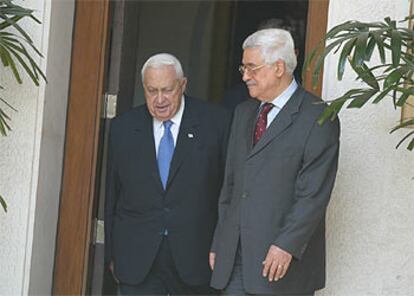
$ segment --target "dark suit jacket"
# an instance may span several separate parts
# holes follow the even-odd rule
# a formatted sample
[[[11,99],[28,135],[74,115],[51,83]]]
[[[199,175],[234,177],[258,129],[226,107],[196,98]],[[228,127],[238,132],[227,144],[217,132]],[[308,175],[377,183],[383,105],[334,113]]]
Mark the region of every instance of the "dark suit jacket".
[[[244,287],[248,293],[271,294],[295,294],[308,293],[323,287],[325,282],[325,213],[336,175],[339,143],[339,120],[326,123],[322,126],[318,125],[317,120],[325,106],[319,99],[299,87],[271,124],[258,143],[252,147],[253,135],[259,104],[251,99],[241,104],[236,108],[230,138],[224,183],[219,202],[219,220],[215,234],[212,250],[216,252],[215,268],[212,277],[212,287],[223,290],[229,280],[239,239],[241,243]],[[286,276],[279,281],[269,283],[267,279],[262,277],[263,262],[271,244],[277,245],[294,256]]]
[[[153,120],[145,105],[134,109],[116,118],[111,122],[108,158],[107,187],[105,206],[105,258],[107,264],[113,259],[115,275],[124,284],[139,284],[147,274],[153,262],[163,236],[163,229],[168,229],[168,241],[179,274],[186,283],[192,285],[200,285],[209,283],[211,274],[208,263],[208,255],[217,218],[217,203],[224,173],[225,157],[229,119],[227,112],[216,106],[191,98],[185,98],[185,106],[166,190],[162,188],[157,166],[153,133]]]
[[[235,85],[226,91],[220,103],[222,106],[228,110],[233,113],[237,105],[249,99],[252,99],[249,94],[248,89],[245,83],[243,82],[242,82]]]

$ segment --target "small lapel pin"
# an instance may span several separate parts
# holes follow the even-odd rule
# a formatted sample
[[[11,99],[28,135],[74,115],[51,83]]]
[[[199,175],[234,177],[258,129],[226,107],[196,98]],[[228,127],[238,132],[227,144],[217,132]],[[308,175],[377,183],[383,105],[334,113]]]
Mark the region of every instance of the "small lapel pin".
[[[194,134],[190,133],[188,133],[187,137],[188,135],[188,138],[194,138]]]

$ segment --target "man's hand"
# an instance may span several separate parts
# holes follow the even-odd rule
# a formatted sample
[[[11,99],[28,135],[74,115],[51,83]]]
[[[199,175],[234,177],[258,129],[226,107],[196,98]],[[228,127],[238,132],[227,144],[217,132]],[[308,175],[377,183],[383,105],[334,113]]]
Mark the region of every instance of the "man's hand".
[[[112,260],[109,265],[109,269],[111,272],[114,279],[117,284],[119,284],[119,280],[117,278],[114,273],[114,265]]]
[[[263,277],[268,277],[269,282],[276,281],[284,277],[289,267],[290,263],[292,259],[292,255],[278,247],[272,244],[267,254],[266,259],[261,263],[264,265],[262,273]]]
[[[215,261],[216,253],[214,252],[210,252],[209,255],[209,263],[211,270],[214,270]]]

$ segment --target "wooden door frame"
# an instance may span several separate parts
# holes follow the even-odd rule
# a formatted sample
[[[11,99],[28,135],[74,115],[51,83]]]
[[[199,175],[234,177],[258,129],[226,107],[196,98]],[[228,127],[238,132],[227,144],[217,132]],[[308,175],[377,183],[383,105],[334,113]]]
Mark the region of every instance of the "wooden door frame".
[[[319,42],[327,31],[327,26],[329,6],[329,0],[309,0],[308,11],[307,30],[306,34],[305,57],[306,58]],[[322,91],[322,87],[323,67],[316,87],[312,87],[312,78],[311,71],[307,71],[306,79],[303,82],[304,88],[318,96],[321,96]],[[312,64],[310,69],[313,69]]]
[[[58,228],[56,247],[53,287],[53,294],[57,295],[66,294],[76,295],[85,294],[91,227],[91,219],[96,176],[95,176],[98,148],[100,115],[106,59],[107,40],[109,23],[109,0],[76,0],[70,82],[67,119],[62,187],[60,201]]]
[[[68,108],[63,177],[59,215],[53,286],[53,294],[57,295],[64,294],[80,295],[85,293],[87,274],[93,203],[94,192],[95,188],[101,106],[104,85],[109,23],[109,0],[76,0],[72,56],[70,90]],[[306,54],[310,51],[322,37],[326,31],[329,0],[309,0],[308,21],[306,43]],[[310,81],[305,81],[305,87],[310,90]],[[321,81],[316,92],[320,94],[322,85]]]

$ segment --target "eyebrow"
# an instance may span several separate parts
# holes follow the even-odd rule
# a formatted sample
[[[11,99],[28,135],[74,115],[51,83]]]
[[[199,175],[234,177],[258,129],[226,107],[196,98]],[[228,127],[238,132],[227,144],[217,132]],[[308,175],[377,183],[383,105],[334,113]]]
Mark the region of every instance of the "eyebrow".
[[[245,64],[242,65],[246,66],[257,66],[257,64],[253,63],[249,63]]]

